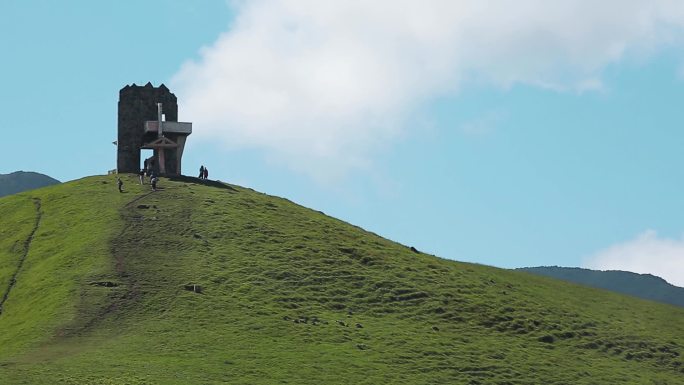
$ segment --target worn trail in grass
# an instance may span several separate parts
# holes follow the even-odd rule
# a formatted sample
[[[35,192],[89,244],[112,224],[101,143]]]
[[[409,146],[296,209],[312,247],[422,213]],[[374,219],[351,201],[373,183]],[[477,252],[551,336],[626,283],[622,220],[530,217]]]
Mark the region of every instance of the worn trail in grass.
[[[2,313],[2,309],[4,304],[8,298],[16,282],[17,277],[20,272],[30,248],[31,243],[40,223],[41,216],[42,216],[40,199],[36,198],[35,197],[34,202],[36,209],[36,215],[35,223],[29,235],[23,243],[23,249],[17,263],[16,269],[9,279],[7,286],[0,300],[0,316]],[[13,247],[16,245],[16,241]]]
[[[681,355],[684,342],[684,310],[521,273],[440,259],[416,252],[358,228],[282,199],[238,187],[223,188],[198,184],[191,179],[162,182],[163,190],[150,194],[148,186],[138,186],[133,176],[125,177],[127,193],[119,194],[108,177],[94,177],[0,200],[0,208],[11,214],[0,220],[5,235],[23,240],[31,230],[24,217],[30,211],[24,206],[34,197],[43,201],[43,220],[35,235],[24,269],[0,320],[0,378],[12,383],[119,384],[327,383],[344,384],[413,383],[418,384],[597,384],[679,384],[684,374]],[[0,280],[6,261],[16,261],[17,250],[11,241],[0,240]]]

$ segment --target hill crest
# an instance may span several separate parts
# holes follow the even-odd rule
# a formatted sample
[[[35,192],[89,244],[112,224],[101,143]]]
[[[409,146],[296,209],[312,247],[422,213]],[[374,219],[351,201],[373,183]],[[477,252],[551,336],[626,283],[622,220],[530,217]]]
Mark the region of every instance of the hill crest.
[[[61,182],[46,175],[34,172],[17,171],[9,174],[0,174],[0,197],[6,196],[55,184],[61,183]]]
[[[651,274],[642,274],[624,271],[612,270],[603,271],[571,267],[547,266],[515,269],[541,275],[546,276],[593,287],[608,290],[633,296],[644,299],[680,306],[684,306],[684,288],[674,286],[662,278]]]
[[[12,273],[17,278],[0,316],[0,377],[11,383],[121,384],[318,383],[352,384],[409,383],[521,384],[526,383],[568,384],[623,383],[677,384],[683,372],[684,310],[519,272],[441,259],[423,254],[289,201],[240,187],[216,188],[191,179],[175,181],[162,178],[159,192],[138,184],[136,175],[124,175],[124,193],[119,193],[112,176],[96,176],[0,199],[0,291],[7,287]]]

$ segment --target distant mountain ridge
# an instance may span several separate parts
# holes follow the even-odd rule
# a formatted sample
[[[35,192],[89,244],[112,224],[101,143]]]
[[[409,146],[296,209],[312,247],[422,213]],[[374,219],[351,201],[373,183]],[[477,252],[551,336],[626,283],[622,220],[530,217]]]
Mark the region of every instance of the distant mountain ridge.
[[[649,274],[640,274],[623,271],[601,271],[579,268],[550,266],[515,269],[518,270],[559,279],[592,287],[609,290],[645,299],[684,307],[684,288],[672,285],[660,277]]]
[[[35,189],[61,183],[60,181],[46,175],[34,172],[17,171],[9,174],[0,174],[0,197],[15,194],[21,192]]]

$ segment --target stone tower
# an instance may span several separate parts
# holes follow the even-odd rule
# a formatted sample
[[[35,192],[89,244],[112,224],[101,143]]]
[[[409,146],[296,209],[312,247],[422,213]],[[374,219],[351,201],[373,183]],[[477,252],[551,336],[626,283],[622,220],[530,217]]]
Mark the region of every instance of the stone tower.
[[[127,85],[120,90],[118,108],[117,172],[122,173],[137,173],[141,167],[141,149],[153,149],[153,157],[145,160],[145,166],[159,174],[166,175],[180,175],[182,154],[187,137],[192,131],[191,123],[181,123],[177,121],[178,109],[176,96],[163,84],[158,87],[154,87],[148,82],[145,86]],[[161,118],[162,112],[165,119]]]

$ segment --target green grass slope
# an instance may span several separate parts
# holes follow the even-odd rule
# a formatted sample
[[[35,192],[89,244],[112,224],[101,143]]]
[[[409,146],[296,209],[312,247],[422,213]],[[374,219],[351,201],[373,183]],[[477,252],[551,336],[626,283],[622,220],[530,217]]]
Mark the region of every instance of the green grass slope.
[[[191,180],[161,181],[162,190],[151,194],[148,186],[136,185],[134,176],[124,176],[126,193],[119,194],[111,177],[88,178],[0,199],[0,295],[5,296],[0,317],[0,384],[556,384],[684,384],[684,310],[524,273],[450,261],[419,253],[348,224],[285,200],[235,186],[226,188],[197,184]]]

